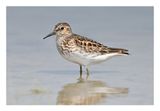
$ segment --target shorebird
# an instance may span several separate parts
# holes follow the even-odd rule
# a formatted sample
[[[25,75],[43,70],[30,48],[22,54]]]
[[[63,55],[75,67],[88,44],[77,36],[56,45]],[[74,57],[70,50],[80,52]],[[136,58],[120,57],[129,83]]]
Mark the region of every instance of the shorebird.
[[[68,23],[64,22],[63,23],[59,23],[56,25],[55,26],[53,31],[42,39],[45,39],[52,36],[52,35],[56,35],[56,43],[58,51],[62,57],[71,62],[78,64],[80,67],[80,80],[82,77],[82,67],[83,65],[86,69],[87,75],[87,79],[89,75],[89,71],[88,67],[91,65],[100,63],[114,56],[118,56],[129,55],[128,51],[127,49],[119,48],[115,48],[109,47],[93,40],[83,36],[73,33],[71,27]]]

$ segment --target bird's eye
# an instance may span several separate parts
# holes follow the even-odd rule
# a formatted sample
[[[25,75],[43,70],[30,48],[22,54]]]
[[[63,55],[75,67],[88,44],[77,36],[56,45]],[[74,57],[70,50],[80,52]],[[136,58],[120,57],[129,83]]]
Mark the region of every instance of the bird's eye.
[[[65,29],[63,28],[65,27],[61,27],[61,30]]]

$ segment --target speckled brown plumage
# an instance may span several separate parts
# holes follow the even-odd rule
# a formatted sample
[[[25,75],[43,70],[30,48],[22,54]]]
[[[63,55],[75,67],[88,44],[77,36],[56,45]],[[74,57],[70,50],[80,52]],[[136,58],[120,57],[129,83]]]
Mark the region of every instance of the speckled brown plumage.
[[[100,43],[86,37],[85,37],[72,33],[72,30],[69,24],[64,22],[62,23],[58,23],[54,28],[53,32],[52,32],[45,37],[43,39],[47,38],[53,35],[56,35],[56,42],[57,48],[59,52],[65,59],[69,61],[80,65],[80,80],[82,77],[82,66],[86,66],[87,78],[89,75],[88,65],[89,67],[90,65],[100,63],[114,56],[125,55],[129,55],[128,50],[120,48],[114,48],[106,46]]]
[[[93,40],[85,37],[79,36],[81,35],[74,34],[73,35],[69,37],[63,41],[61,46],[62,50],[67,50],[67,49],[71,51],[79,50],[83,50],[84,51],[87,53],[98,53],[104,55],[102,54],[113,53],[125,54],[129,54],[128,51],[129,50],[118,48],[113,48],[105,46],[104,45]]]

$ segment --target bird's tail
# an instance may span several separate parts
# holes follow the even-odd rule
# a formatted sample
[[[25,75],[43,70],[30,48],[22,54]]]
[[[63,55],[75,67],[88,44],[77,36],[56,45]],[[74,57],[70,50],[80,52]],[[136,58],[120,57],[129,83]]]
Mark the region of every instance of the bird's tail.
[[[117,48],[108,48],[109,52],[112,53],[116,53],[124,55],[129,55],[129,53],[127,49]]]

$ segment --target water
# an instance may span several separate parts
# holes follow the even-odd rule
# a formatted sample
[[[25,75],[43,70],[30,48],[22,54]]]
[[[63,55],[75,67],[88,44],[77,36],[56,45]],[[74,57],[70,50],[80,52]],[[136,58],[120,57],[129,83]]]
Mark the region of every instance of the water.
[[[8,7],[7,10],[7,104],[21,105],[44,105],[67,104],[89,104],[118,105],[122,104],[127,105],[144,105],[153,104],[153,7],[73,7]],[[83,35],[109,46],[118,47],[129,49],[131,55],[122,57],[116,57],[98,65],[92,66],[90,68],[91,73],[88,81],[80,81],[76,79],[79,77],[79,66],[64,60],[59,54],[56,48],[54,37],[43,40],[42,38],[52,31],[54,25],[62,21],[70,22],[73,32]],[[86,75],[85,72],[83,72],[84,79]]]

